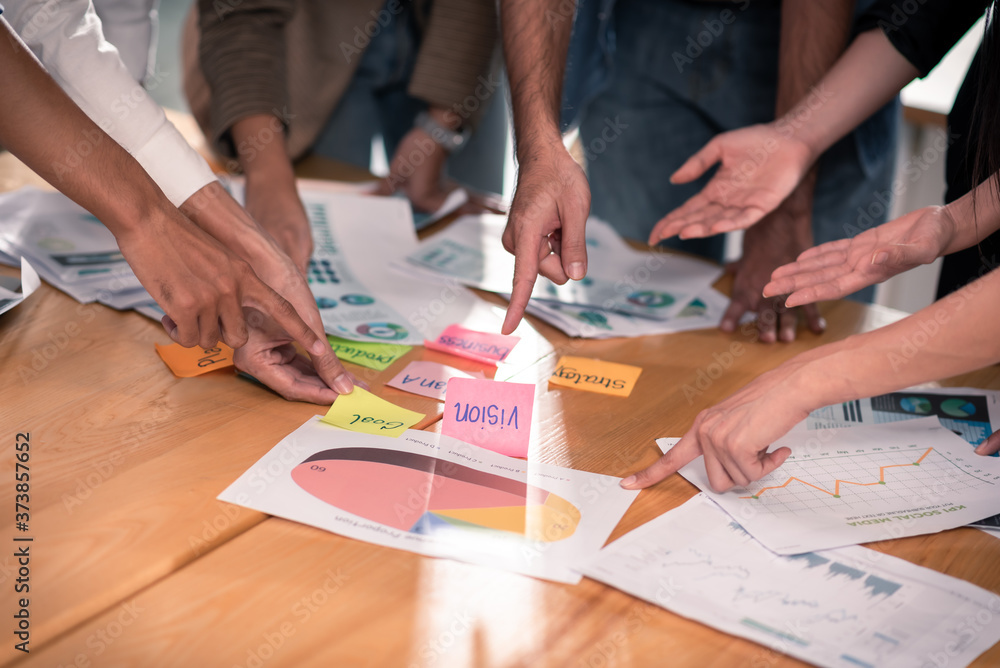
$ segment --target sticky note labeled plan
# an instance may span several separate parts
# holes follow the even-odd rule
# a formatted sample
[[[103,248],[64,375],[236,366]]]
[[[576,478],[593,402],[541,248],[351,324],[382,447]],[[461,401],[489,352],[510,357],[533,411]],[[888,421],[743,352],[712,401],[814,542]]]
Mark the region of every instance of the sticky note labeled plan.
[[[448,384],[442,426],[442,434],[512,457],[527,457],[529,443],[535,385],[511,383],[482,379],[469,379],[453,378]]]
[[[405,409],[380,398],[356,385],[354,390],[349,394],[339,396],[322,419],[326,423],[349,430],[382,436],[397,437],[426,416],[423,414]]]
[[[447,388],[449,381],[456,378],[464,379],[485,378],[482,372],[467,373],[458,369],[437,363],[424,361],[414,361],[409,363],[405,369],[386,384],[391,387],[444,402]]]
[[[184,378],[197,376],[214,370],[233,366],[233,349],[220,341],[214,347],[206,349],[200,347],[186,348],[176,343],[163,346],[159,344],[154,344],[159,355],[176,376]]]
[[[629,397],[642,370],[638,367],[587,358],[565,356],[560,359],[555,370],[549,379],[550,384],[622,397]]]
[[[467,329],[458,325],[450,325],[435,341],[425,340],[424,344],[426,348],[439,351],[489,364],[497,364],[505,360],[513,348],[519,341],[521,337],[483,332]]]
[[[333,336],[327,336],[333,350],[340,360],[356,364],[379,371],[384,370],[411,349],[412,346],[397,344],[375,343],[353,341]]]

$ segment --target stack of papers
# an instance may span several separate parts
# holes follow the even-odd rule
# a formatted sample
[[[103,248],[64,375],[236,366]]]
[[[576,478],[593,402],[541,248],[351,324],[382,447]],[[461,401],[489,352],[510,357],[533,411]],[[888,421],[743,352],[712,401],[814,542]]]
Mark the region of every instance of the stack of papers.
[[[536,282],[528,311],[573,336],[604,338],[616,336],[641,336],[714,326],[721,318],[725,304],[722,296],[710,289],[722,272],[717,265],[674,254],[641,252],[633,249],[605,222],[591,218],[587,223],[588,277],[560,286],[540,276]],[[502,247],[501,238],[506,222],[504,215],[483,214],[460,218],[445,229],[422,241],[417,249],[405,258],[407,269],[508,296],[510,292],[515,259]]]
[[[40,280],[37,273],[24,257],[20,258],[21,274],[20,278],[0,276],[0,315],[14,308],[35,291],[40,286]]]

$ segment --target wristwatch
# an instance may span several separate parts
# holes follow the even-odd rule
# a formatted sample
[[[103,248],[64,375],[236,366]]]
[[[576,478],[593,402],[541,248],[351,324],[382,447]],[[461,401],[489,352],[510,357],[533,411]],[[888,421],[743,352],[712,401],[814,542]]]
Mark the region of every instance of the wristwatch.
[[[414,126],[426,132],[434,141],[448,152],[452,153],[463,147],[471,135],[471,130],[466,126],[457,131],[446,128],[440,124],[426,111],[422,111],[416,116]]]

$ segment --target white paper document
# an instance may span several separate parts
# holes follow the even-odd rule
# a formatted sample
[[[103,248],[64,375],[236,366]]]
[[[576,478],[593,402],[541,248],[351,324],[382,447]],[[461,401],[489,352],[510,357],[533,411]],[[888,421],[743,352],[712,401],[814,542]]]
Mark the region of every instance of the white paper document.
[[[829,668],[887,668],[934,667],[963,668],[1000,639],[1000,596],[966,582],[867,548],[851,547],[781,558],[766,549],[702,494],[633,531],[606,547],[583,571],[588,576],[678,614],[805,661]]]
[[[784,555],[943,531],[1000,513],[1000,459],[975,455],[968,443],[938,423],[937,418],[922,418],[893,424],[791,433],[773,443],[771,450],[785,445],[793,451],[782,467],[747,487],[716,494],[709,486],[703,458],[698,458],[679,472],[714,500],[769,549]]]
[[[32,294],[40,285],[40,280],[37,273],[25,257],[20,257],[21,278],[0,277],[0,315],[14,308]]]
[[[531,297],[568,304],[576,304],[648,318],[664,320],[673,317],[694,299],[706,291],[723,271],[718,265],[678,255],[637,251],[628,246],[609,224],[592,218],[587,223],[588,276],[580,281],[571,281],[561,286],[539,276]],[[432,275],[448,277],[474,287],[503,294],[510,293],[515,259],[502,247],[501,238],[506,222],[506,216],[492,214],[463,216],[443,230],[425,239],[406,259],[412,265]]]
[[[797,425],[795,429],[809,430],[879,424],[909,420],[933,415],[937,416],[943,426],[951,430],[973,445],[978,445],[992,433],[1000,428],[1000,392],[974,388],[910,388],[900,391],[825,407],[813,411],[805,421]]]
[[[318,415],[285,438],[217,498],[225,501],[372,543],[434,557],[445,557],[567,583],[579,582],[578,568],[597,553],[639,492],[621,490],[618,478],[510,458],[439,434],[410,430],[396,439],[346,431],[319,421]]]

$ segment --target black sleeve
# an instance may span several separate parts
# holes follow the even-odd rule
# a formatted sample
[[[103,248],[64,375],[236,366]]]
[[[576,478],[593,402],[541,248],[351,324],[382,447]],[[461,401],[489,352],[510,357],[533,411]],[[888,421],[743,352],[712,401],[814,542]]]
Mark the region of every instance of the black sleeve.
[[[857,31],[862,32],[877,28],[881,29],[893,45],[920,73],[920,77],[926,76],[984,13],[993,0],[876,0],[871,7],[858,21]]]

